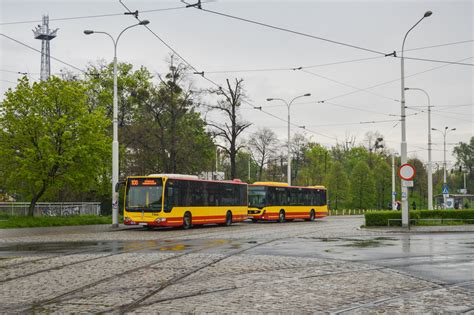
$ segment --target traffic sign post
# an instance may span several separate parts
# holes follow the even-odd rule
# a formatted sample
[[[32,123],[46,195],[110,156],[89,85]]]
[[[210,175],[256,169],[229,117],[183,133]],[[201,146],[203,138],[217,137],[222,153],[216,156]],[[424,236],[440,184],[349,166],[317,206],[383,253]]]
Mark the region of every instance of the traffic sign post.
[[[442,190],[442,194],[444,195],[448,195],[449,197],[449,189],[447,184],[443,184]]]
[[[413,180],[416,174],[416,171],[414,167],[410,164],[406,163],[406,164],[401,165],[399,169],[398,170],[398,175],[402,180],[409,181]]]
[[[398,170],[398,175],[400,178],[402,182],[402,193],[401,198],[404,202],[408,200],[407,190],[403,191],[405,187],[413,187],[413,180],[416,174],[415,168],[410,164],[408,163],[404,163],[406,164],[401,165],[399,169]],[[405,223],[408,229],[410,225],[410,221],[408,207],[402,207],[402,227]]]

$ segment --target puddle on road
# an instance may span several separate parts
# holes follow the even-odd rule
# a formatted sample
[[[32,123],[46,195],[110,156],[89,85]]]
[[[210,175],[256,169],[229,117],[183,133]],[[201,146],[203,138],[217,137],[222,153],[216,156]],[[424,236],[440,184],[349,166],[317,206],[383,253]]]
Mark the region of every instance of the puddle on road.
[[[375,239],[369,239],[367,240],[357,240],[353,241],[350,243],[338,245],[338,246],[349,247],[366,248],[371,247],[369,248],[380,247],[388,246],[392,246],[395,244],[385,243]]]
[[[186,249],[190,247],[189,246],[182,244],[178,244],[173,246],[168,246],[160,247],[159,250],[162,251],[181,251]]]

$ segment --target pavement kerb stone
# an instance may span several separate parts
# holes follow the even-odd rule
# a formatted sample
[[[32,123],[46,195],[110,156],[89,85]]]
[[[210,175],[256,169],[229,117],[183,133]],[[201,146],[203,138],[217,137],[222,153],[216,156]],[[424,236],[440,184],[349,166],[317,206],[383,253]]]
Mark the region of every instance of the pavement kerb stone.
[[[461,226],[455,226],[459,228],[453,228],[453,226],[430,226],[416,227],[412,227],[408,230],[403,228],[372,227],[368,228],[364,227],[358,227],[357,229],[361,231],[366,231],[384,233],[392,233],[419,234],[423,233],[427,234],[434,233],[470,233],[474,232],[474,224],[472,227],[468,225]]]

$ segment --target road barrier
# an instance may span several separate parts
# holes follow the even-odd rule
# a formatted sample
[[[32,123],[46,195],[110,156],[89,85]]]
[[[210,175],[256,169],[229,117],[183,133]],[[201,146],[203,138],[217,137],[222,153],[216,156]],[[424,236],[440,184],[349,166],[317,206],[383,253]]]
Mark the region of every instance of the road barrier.
[[[330,209],[328,213],[329,216],[336,216],[355,215],[362,215],[368,212],[379,211],[381,210],[371,209],[340,209],[334,210],[336,209]]]
[[[34,212],[35,216],[60,216],[83,215],[100,215],[101,211],[100,202],[37,202]],[[27,216],[28,214],[29,203],[25,202],[0,202],[0,215],[23,216]]]

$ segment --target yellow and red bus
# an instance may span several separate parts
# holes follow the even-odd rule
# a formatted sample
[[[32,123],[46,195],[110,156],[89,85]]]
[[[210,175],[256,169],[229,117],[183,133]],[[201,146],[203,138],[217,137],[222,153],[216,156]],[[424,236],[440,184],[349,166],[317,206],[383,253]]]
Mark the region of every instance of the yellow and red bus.
[[[248,205],[247,200],[247,184],[237,180],[231,181],[219,181],[201,180],[192,175],[166,174],[155,174],[147,176],[132,176],[127,178],[125,190],[124,211],[124,225],[141,225],[150,227],[169,226],[181,226],[187,229],[194,225],[215,224],[230,225],[234,222],[240,222],[247,218]]]
[[[286,183],[272,182],[257,182],[248,186],[248,193],[249,205],[248,216],[255,222],[259,220],[276,220],[279,222],[285,222],[286,220],[303,219],[310,221],[327,216],[328,212],[327,201],[327,192],[325,186],[310,186],[306,187],[298,186],[290,186]]]

